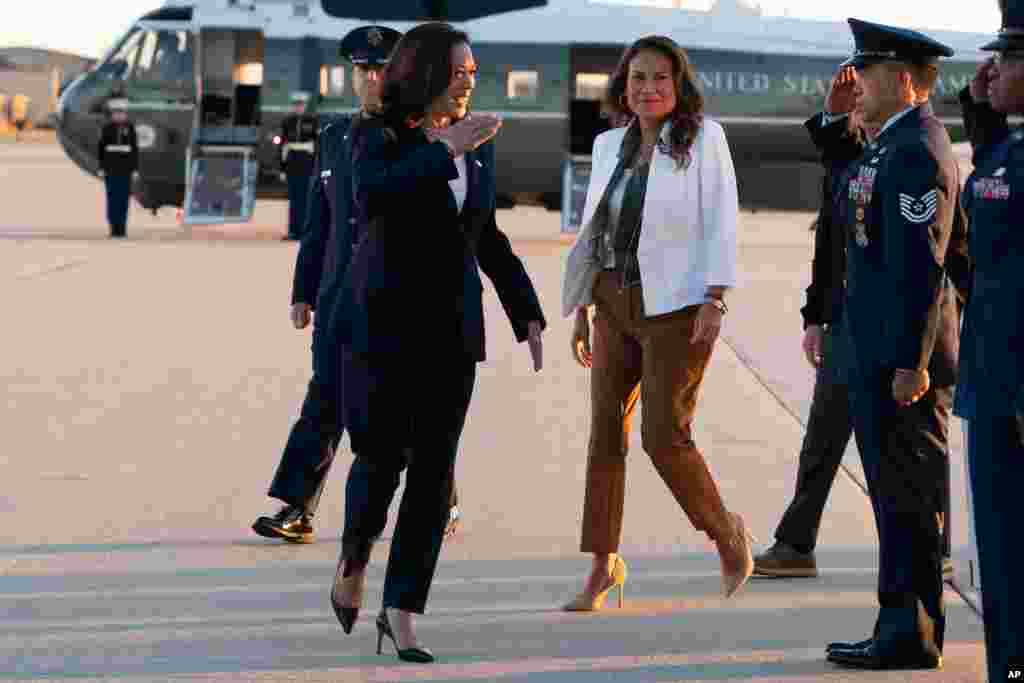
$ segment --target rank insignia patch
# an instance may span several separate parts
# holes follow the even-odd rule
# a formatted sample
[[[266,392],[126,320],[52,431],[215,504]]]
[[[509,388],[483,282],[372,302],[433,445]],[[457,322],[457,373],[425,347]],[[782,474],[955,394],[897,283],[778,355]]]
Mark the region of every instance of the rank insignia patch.
[[[938,201],[937,190],[934,188],[919,198],[902,193],[899,194],[900,210],[902,216],[911,223],[920,224],[929,220],[936,214]]]

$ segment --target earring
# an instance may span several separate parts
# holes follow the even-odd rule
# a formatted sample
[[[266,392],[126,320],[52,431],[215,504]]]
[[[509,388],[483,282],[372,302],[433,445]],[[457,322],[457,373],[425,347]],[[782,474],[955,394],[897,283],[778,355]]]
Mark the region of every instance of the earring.
[[[628,104],[626,103],[626,99],[624,95],[625,94],[623,94],[619,96],[619,101],[620,107],[624,110],[628,110]]]

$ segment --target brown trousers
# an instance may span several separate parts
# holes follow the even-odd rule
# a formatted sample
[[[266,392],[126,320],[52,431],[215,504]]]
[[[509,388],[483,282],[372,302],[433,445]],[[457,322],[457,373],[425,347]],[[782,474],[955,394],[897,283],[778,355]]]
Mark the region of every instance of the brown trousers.
[[[714,539],[727,538],[731,527],[721,496],[704,459],[691,437],[691,424],[702,379],[713,350],[713,344],[690,342],[699,306],[649,318],[644,317],[641,287],[619,288],[620,274],[607,271],[600,273],[593,289],[596,308],[592,336],[593,366],[591,372],[591,434],[589,443],[581,545],[582,552],[599,554],[616,553],[620,542],[625,491],[626,458],[631,421],[638,398],[643,402],[642,444],[653,464],[694,527]]]

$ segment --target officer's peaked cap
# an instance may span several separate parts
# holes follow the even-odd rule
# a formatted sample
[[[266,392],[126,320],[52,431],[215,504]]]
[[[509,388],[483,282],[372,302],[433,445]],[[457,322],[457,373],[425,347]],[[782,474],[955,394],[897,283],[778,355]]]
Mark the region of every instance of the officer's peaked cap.
[[[992,51],[1024,50],[1024,0],[1000,0],[999,3],[1002,16],[1002,27],[996,39],[992,42],[985,45],[980,49]]]
[[[357,28],[349,32],[341,41],[339,51],[342,56],[354,64],[374,66],[386,64],[394,47],[402,35],[399,31],[384,26],[370,25]]]
[[[849,17],[848,22],[855,40],[855,53],[842,65],[860,68],[882,61],[901,61],[914,63],[931,62],[940,57],[951,57],[955,53],[952,49],[919,32],[909,29],[873,23]]]

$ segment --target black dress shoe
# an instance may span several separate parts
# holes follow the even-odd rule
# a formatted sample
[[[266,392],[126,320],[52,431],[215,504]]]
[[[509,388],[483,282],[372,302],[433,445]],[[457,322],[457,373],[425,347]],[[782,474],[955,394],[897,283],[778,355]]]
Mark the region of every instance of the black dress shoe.
[[[252,526],[253,531],[259,535],[268,538],[275,538],[294,543],[312,543],[313,536],[312,518],[299,507],[285,505],[279,512],[272,516],[260,516]]]
[[[886,647],[874,641],[865,647],[858,649],[839,649],[830,651],[826,659],[841,666],[852,668],[876,670],[938,669],[942,668],[942,657],[925,652],[920,647],[913,644],[898,646],[891,645]]]
[[[853,642],[847,642],[839,641],[827,643],[826,651],[830,652],[838,650],[859,650],[871,645],[874,641],[873,637],[861,641]]]

